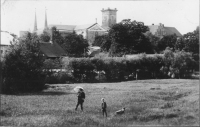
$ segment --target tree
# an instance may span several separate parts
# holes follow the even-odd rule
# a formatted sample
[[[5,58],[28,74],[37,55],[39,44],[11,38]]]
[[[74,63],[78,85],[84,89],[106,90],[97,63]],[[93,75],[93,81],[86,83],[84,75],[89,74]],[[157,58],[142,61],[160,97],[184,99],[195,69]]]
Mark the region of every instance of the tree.
[[[179,37],[181,38],[177,38],[177,40],[175,44],[175,50],[180,50],[180,51],[185,49],[185,42],[183,37]]]
[[[190,32],[184,35],[183,36],[185,43],[185,50],[189,52],[192,52],[194,54],[199,54],[199,30],[197,26],[197,29],[192,32]]]
[[[154,53],[158,53],[159,51],[158,47],[157,46],[160,40],[160,38],[154,35],[150,32],[148,32],[150,31],[146,32],[146,36],[149,40],[151,44],[154,51]]]
[[[62,36],[61,35],[59,31],[58,31],[56,27],[52,27],[51,31],[52,41],[53,42],[58,43],[61,47],[64,42],[64,37]]]
[[[52,27],[52,33],[51,31],[52,40],[54,43],[58,43],[65,51],[68,55],[68,56],[75,57],[80,57],[85,55],[88,51],[88,47],[89,45],[86,39],[84,39],[82,35],[77,35],[74,30],[73,33],[69,33],[62,35],[61,34],[56,28],[57,27]]]
[[[194,59],[192,58],[192,54],[188,52],[182,51],[176,51],[174,54],[174,59],[172,63],[172,70],[175,74],[176,72],[179,78],[185,78],[189,76],[190,72],[190,71],[194,69],[195,65]]]
[[[49,42],[51,38],[50,36],[51,36],[48,32],[44,31],[42,32],[44,33],[39,36],[41,38],[39,39],[45,42]]]
[[[163,51],[168,47],[173,48],[174,50],[177,39],[177,36],[175,34],[173,35],[167,35],[162,37],[158,43],[157,47],[158,51],[158,52],[162,52]]]
[[[108,35],[110,38],[111,42],[111,46],[109,52],[111,56],[121,56],[125,54],[145,53],[153,53],[151,45],[148,38],[143,34],[148,31],[148,27],[143,24],[145,23],[141,22],[132,21],[129,19],[124,19],[126,20],[122,20],[121,22],[114,25],[110,28]]]
[[[101,50],[105,52],[108,52],[110,48],[111,44],[111,42],[109,36],[105,34],[106,35],[103,35],[95,37],[95,42],[94,40],[93,46],[97,46],[101,47]]]
[[[72,33],[70,33],[64,37],[64,41],[61,45],[64,50],[65,50],[68,55],[68,56],[75,57],[80,57],[85,55],[88,51],[88,47],[89,45],[87,40],[83,38],[83,36],[82,35],[78,35],[74,32]]]
[[[20,92],[25,92],[38,91],[43,89],[45,84],[44,82],[45,78],[45,76],[43,72],[43,65],[44,59],[43,55],[40,51],[39,44],[40,41],[38,36],[35,34],[28,33],[25,37],[20,39],[18,42],[11,46],[11,47],[8,53],[5,57],[5,59],[3,69],[3,92],[11,93]]]

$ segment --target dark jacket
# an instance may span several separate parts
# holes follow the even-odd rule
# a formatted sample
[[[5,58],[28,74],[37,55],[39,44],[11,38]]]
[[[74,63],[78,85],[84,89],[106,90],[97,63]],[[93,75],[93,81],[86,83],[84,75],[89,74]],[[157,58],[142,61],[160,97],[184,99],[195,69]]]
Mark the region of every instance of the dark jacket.
[[[103,109],[105,110],[107,107],[107,106],[106,102],[102,102],[102,106],[101,104],[102,108]]]
[[[80,102],[84,102],[85,97],[85,93],[83,92],[78,92],[77,96],[78,98],[79,103]]]

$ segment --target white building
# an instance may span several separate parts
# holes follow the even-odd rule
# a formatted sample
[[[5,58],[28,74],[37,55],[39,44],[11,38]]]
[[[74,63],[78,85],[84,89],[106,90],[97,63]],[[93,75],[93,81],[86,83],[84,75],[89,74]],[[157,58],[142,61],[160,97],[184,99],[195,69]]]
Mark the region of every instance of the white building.
[[[14,37],[10,35],[10,33],[3,31],[1,31],[1,40],[0,47],[1,61],[3,59],[9,47],[13,42],[14,41]]]

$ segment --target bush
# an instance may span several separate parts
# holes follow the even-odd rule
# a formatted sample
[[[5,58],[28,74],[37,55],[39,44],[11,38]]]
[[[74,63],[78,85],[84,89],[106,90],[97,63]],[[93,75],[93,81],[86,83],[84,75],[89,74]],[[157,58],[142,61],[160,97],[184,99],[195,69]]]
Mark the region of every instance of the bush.
[[[64,72],[56,72],[52,73],[52,74],[47,76],[45,80],[45,83],[51,84],[64,83],[73,83],[74,81],[73,76],[71,74]]]
[[[19,40],[19,42],[12,45],[8,53],[5,57],[5,59],[3,69],[3,92],[6,93],[29,92],[38,91],[44,89],[45,82],[44,84],[45,76],[43,72],[43,66],[44,58],[42,54],[40,53],[39,44],[39,39],[37,35],[28,33],[26,37]]]
[[[196,67],[195,68],[196,63],[192,56],[192,54],[188,52],[182,51],[178,51],[178,50],[174,52],[171,51],[173,50],[169,48],[165,48],[167,49],[164,52],[164,59],[163,57],[165,64],[165,73],[168,74],[169,78],[170,77],[176,78],[174,77],[181,78],[189,78],[191,74]]]
[[[83,58],[77,59],[79,58],[73,58],[75,59],[71,59],[70,63],[69,61],[69,66],[71,67],[67,67],[72,69],[72,73],[73,77],[76,82],[94,82],[95,80],[95,76],[98,74],[94,71],[95,69],[94,63],[93,65],[91,61],[89,58]]]

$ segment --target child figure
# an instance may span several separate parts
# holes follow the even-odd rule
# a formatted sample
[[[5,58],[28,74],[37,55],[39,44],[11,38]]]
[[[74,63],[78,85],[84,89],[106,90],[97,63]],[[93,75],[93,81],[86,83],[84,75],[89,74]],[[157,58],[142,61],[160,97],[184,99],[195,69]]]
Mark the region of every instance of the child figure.
[[[101,99],[102,103],[103,104],[101,104],[103,116],[104,116],[104,113],[107,118],[107,110],[106,112],[107,105],[104,98]]]

